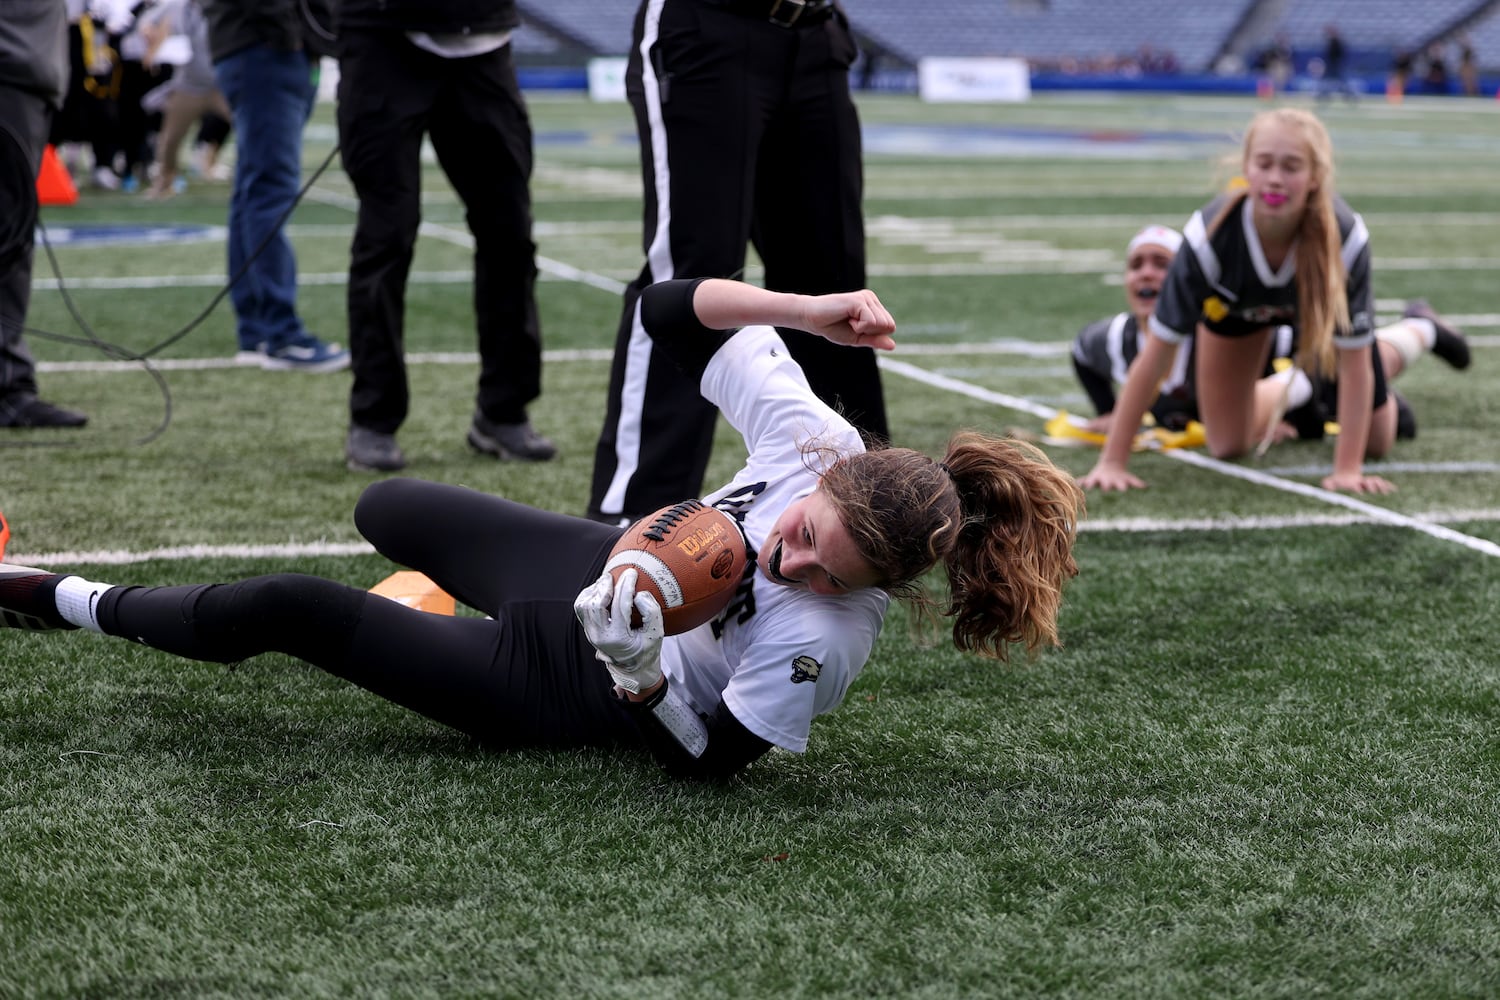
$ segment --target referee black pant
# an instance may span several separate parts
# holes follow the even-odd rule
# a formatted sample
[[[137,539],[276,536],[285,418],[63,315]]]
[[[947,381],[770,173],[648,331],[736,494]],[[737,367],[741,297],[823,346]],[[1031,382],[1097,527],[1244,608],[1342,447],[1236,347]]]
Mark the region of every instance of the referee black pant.
[[[531,126],[508,46],[468,58],[443,58],[418,47],[397,29],[356,29],[342,33],[337,115],[342,160],[360,201],[352,246],[347,299],[353,385],[350,402],[352,423],[383,433],[395,433],[407,415],[410,398],[403,351],[406,289],[421,218],[421,149],[424,136],[430,138],[439,163],[465,207],[467,224],[474,237],[474,302],[481,368],[475,409],[496,424],[525,421],[527,405],[540,394],[541,340],[534,290],[536,271],[529,184],[533,158]]]
[[[664,505],[701,494],[717,413],[665,356],[655,350],[639,322],[637,302],[644,287],[675,277],[741,277],[751,243],[765,265],[765,285],[776,290],[815,294],[858,289],[865,285],[865,241],[862,214],[862,156],[858,117],[849,91],[848,70],[857,50],[842,11],[786,26],[705,0],[647,0],[636,15],[626,78],[627,95],[636,115],[643,167],[645,268],[626,290],[613,360],[606,416],[596,450],[588,515],[601,520],[633,519]],[[872,350],[841,347],[800,331],[782,331],[814,390],[871,438],[889,437],[881,384]]]

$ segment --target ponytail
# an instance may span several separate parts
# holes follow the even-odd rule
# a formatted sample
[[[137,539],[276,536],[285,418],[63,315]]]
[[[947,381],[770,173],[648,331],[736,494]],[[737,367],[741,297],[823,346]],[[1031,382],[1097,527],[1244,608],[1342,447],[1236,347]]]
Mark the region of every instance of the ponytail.
[[[922,587],[920,578],[935,565],[943,566],[950,596],[939,613],[954,618],[952,636],[956,648],[999,660],[1008,659],[1010,643],[1022,643],[1031,655],[1044,645],[1060,645],[1057,624],[1063,584],[1078,572],[1071,550],[1084,509],[1084,496],[1072,476],[1058,469],[1040,450],[1026,443],[961,430],[952,437],[940,463],[912,449],[887,448],[841,458],[826,470],[820,484],[860,552],[878,572],[881,588],[911,605],[924,622],[933,623],[940,607]]]
[[[963,520],[956,542],[944,561],[951,596],[945,614],[954,618],[953,639],[956,648],[1006,660],[1010,643],[1021,643],[1031,655],[1045,645],[1059,646],[1058,623],[1064,582],[1078,573],[1072,549],[1085,507],[1084,495],[1072,476],[1057,468],[1040,450],[1026,443],[964,431],[952,437],[942,463],[950,470],[961,504]]]
[[[1334,339],[1336,331],[1349,329],[1351,321],[1347,304],[1346,275],[1342,259],[1342,243],[1330,189],[1325,182],[1310,194],[1300,228],[1296,271],[1299,344],[1296,356],[1296,364],[1311,375],[1331,377],[1336,369]]]

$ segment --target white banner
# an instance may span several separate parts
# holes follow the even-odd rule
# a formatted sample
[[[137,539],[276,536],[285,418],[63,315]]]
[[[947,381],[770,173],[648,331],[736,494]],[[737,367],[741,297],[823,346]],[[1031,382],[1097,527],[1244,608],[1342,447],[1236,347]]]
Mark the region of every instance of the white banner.
[[[622,102],[626,100],[625,79],[627,61],[626,57],[598,57],[589,60],[587,70],[589,96],[591,100],[601,102]]]
[[[1009,58],[931,57],[920,59],[918,65],[918,82],[920,99],[929,102],[1024,102],[1031,96],[1029,68],[1025,60]]]

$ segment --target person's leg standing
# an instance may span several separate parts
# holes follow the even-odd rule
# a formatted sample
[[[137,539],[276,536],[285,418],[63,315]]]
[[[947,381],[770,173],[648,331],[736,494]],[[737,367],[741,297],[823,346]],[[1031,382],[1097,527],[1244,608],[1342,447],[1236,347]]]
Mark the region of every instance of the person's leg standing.
[[[284,217],[294,203],[300,188],[302,133],[315,96],[310,57],[302,52],[284,52],[260,43],[221,59],[214,68],[219,85],[233,112],[233,127],[240,139],[229,213],[229,274],[234,280],[230,296],[236,312],[240,350],[274,354],[307,338],[296,308],[297,283],[295,254],[284,230]]]
[[[150,152],[147,142],[147,113],[141,105],[141,99],[155,84],[155,80],[138,60],[126,59],[122,61],[118,123],[120,144],[123,157],[122,190],[134,191],[139,183],[144,164],[150,161]]]
[[[627,94],[635,110],[640,140],[646,211],[643,239],[648,263],[627,291],[615,347],[606,417],[596,449],[588,516],[603,521],[625,522],[669,503],[701,493],[717,412],[701,398],[698,386],[654,348],[640,325],[636,300],[647,285],[676,277],[741,277],[750,229],[756,151],[776,94],[774,62],[781,40],[756,29],[784,30],[693,0],[648,0],[638,13],[627,75]]]
[[[341,46],[337,116],[342,160],[359,199],[347,290],[348,321],[354,380],[350,399],[351,423],[382,435],[393,435],[408,415],[409,393],[404,358],[404,315],[406,288],[420,222],[421,144],[441,82],[442,59],[409,43],[400,31],[345,31]]]
[[[466,208],[467,225],[474,236],[474,300],[481,365],[475,411],[492,425],[515,425],[528,421],[527,406],[541,393],[541,337],[535,293],[536,249],[533,239],[530,182],[533,160],[532,129],[508,46],[468,59],[447,60],[449,84],[433,107],[428,130],[439,162]]]
[[[156,146],[157,177],[153,182],[150,193],[153,197],[166,197],[173,193],[173,185],[179,173],[181,147],[190,130],[209,106],[210,94],[181,89],[172,92],[163,111],[163,119]]]
[[[0,425],[7,424],[9,412],[25,405],[36,396],[35,362],[23,338],[31,293],[35,230],[38,212],[36,179],[50,123],[50,108],[43,99],[35,94],[0,84],[0,192],[9,208],[0,218]]]
[[[811,294],[857,290],[865,286],[865,237],[862,209],[862,146],[858,116],[849,89],[849,69],[856,57],[856,44],[842,11],[820,21],[784,29],[797,45],[787,81],[787,105],[770,126],[761,145],[752,240],[766,266],[766,288]],[[782,331],[789,349],[804,370],[815,394],[839,410],[868,437],[888,441],[889,430],[878,368],[873,350],[847,348],[801,331]]]

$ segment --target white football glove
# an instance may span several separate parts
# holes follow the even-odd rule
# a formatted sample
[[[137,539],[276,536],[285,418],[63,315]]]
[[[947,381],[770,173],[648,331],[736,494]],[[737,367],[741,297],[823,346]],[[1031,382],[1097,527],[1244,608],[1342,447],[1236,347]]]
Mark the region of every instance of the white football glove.
[[[660,656],[664,632],[662,611],[656,599],[651,593],[636,593],[637,569],[630,568],[623,571],[617,585],[608,571],[575,598],[574,609],[587,637],[596,650],[596,658],[605,664],[618,687],[634,695],[653,687],[661,679]],[[631,607],[639,613],[643,624],[638,628],[630,628]]]

